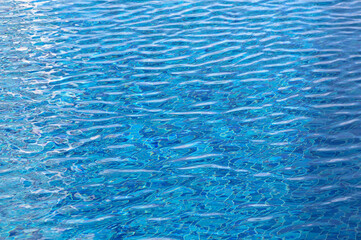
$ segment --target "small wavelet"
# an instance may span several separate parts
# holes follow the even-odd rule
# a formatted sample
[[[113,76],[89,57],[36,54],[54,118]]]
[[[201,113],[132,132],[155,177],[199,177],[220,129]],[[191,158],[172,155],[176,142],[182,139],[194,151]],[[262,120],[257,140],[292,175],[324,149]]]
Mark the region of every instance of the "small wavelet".
[[[212,239],[360,239],[361,163],[360,91],[361,61],[361,2],[356,0],[343,1],[319,0],[254,0],[244,1],[214,0],[210,1],[98,0],[5,0],[0,2],[0,162],[0,239],[147,239],[151,240]]]

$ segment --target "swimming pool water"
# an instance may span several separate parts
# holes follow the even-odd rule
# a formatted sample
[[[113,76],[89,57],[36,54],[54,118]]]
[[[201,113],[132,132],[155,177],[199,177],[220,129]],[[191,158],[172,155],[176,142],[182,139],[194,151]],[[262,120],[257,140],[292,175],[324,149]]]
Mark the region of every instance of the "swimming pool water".
[[[150,0],[2,0],[0,7],[0,239],[319,239],[361,239],[361,2],[357,0],[172,0],[165,1]]]

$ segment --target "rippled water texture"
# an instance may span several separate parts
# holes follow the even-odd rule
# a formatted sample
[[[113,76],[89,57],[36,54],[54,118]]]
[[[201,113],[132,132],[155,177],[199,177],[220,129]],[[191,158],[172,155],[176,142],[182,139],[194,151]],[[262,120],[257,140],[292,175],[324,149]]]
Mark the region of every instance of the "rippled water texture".
[[[361,239],[361,2],[357,0],[172,0],[163,1],[138,0],[1,0],[0,8],[0,238],[13,239],[273,239]]]

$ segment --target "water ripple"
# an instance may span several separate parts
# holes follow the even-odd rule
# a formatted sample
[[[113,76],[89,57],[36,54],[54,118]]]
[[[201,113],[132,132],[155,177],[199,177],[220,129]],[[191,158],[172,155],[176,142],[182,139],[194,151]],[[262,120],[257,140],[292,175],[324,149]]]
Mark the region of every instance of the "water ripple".
[[[223,0],[206,1],[202,0],[170,1],[146,0],[133,1],[95,0],[5,0],[0,3],[0,204],[0,238],[29,239],[260,239],[359,239],[361,179],[360,166],[361,131],[360,127],[361,5],[359,1],[317,0],[253,0],[245,1]]]

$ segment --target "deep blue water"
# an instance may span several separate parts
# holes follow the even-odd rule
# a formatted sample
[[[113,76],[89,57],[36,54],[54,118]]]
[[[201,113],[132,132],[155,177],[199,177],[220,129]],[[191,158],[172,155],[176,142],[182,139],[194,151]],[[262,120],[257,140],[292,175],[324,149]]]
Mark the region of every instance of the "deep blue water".
[[[361,0],[140,0],[1,0],[0,5],[0,239],[288,239],[361,239]]]

